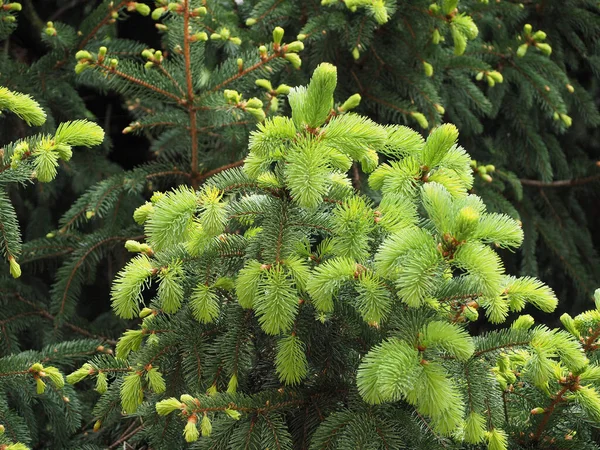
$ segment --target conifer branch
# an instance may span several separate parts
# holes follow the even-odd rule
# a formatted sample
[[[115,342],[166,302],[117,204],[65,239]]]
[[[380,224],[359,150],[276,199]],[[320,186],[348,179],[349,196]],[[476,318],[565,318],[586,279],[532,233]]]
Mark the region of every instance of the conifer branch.
[[[115,68],[111,67],[97,61],[94,65],[104,70],[108,74],[115,75],[131,83],[145,88],[149,90],[157,93],[170,99],[174,101],[178,104],[184,104],[186,100],[181,98],[176,95],[142,80],[131,75],[125,73]]]
[[[191,63],[189,27],[190,12],[189,7],[189,0],[183,0],[183,52],[185,65],[187,92],[187,105],[190,123],[191,153],[191,163],[192,185],[196,190],[198,183],[196,179],[198,171],[198,156],[197,119],[196,110],[194,107],[194,94]]]
[[[36,309],[28,314],[32,314],[39,315],[53,322],[56,320],[56,317],[46,310],[40,307],[33,302],[25,298],[18,292],[13,292],[12,295],[19,301]],[[105,336],[95,334],[71,323],[64,321],[62,325],[81,335],[100,340],[112,345],[116,345],[117,341]],[[0,321],[3,325],[7,320]]]
[[[600,174],[590,176],[581,178],[568,179],[552,181],[550,182],[545,182],[537,180],[527,179],[520,179],[520,182],[525,185],[543,188],[570,187],[585,184],[596,181],[600,180]]]
[[[109,5],[108,12],[80,42],[77,48],[79,50],[84,49],[87,44],[94,38],[100,29],[109,23],[112,19],[112,13],[119,10],[125,6],[128,2],[128,0],[121,0],[116,6],[112,5]]]
[[[551,416],[558,404],[562,402],[564,396],[570,389],[570,385],[565,385],[554,397],[550,405],[546,408],[542,419],[536,430],[535,434],[532,438],[532,441],[537,442],[541,437],[549,421]]]
[[[118,236],[113,236],[108,238],[104,239],[89,247],[87,251],[82,255],[76,263],[67,280],[66,286],[61,299],[58,316],[59,318],[63,315],[70,287],[77,272],[88,256],[92,253],[99,247],[113,241],[126,241],[131,239],[136,240],[141,239],[145,236],[126,237]],[[59,326],[57,321],[55,327]]]
[[[136,428],[123,434],[120,438],[109,446],[108,449],[113,449],[118,447],[126,441],[144,429],[144,424],[140,425]]]

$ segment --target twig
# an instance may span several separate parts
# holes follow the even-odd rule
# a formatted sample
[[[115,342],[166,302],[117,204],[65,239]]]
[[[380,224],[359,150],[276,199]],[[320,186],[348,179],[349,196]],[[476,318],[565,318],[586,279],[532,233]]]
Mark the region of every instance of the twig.
[[[545,187],[551,188],[560,187],[567,187],[585,184],[593,181],[600,180],[600,174],[590,176],[581,178],[558,180],[550,182],[545,182],[537,180],[525,179],[520,179],[520,182],[524,185],[540,187],[544,188]]]

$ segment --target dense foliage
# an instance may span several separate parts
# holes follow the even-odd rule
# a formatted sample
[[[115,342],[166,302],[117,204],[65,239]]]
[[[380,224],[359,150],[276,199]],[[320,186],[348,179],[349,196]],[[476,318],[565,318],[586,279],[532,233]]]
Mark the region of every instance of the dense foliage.
[[[599,276],[593,238],[597,149],[589,143],[600,118],[593,100],[597,72],[598,5],[594,2],[372,1],[181,1],[146,3],[127,1],[82,2],[85,20],[43,22],[30,2],[0,5],[0,38],[8,38],[22,14],[39,33],[47,51],[33,63],[8,50],[0,58],[0,107],[15,110],[1,118],[5,165],[2,182],[11,194],[2,202],[5,256],[18,280],[2,278],[0,386],[7,440],[52,448],[119,444],[129,441],[164,449],[181,438],[182,422],[158,417],[155,404],[183,411],[188,439],[196,422],[215,433],[198,444],[211,449],[230,446],[339,448],[367,446],[397,448],[408,436],[416,449],[487,441],[490,448],[540,447],[595,448],[589,423],[594,422],[596,312],[560,317],[570,334],[532,325],[530,316],[521,316],[510,329],[470,337],[460,323],[477,320],[477,307],[487,312],[470,328],[475,334],[531,303],[546,313],[557,307],[553,291],[532,276],[548,280],[559,293],[562,312],[586,310]],[[68,153],[62,146],[97,145],[99,132],[88,129],[85,140],[61,141],[61,131],[92,125],[77,119],[93,119],[79,92],[119,93],[134,121],[122,131],[149,139],[147,163],[125,172],[109,160],[110,137],[100,151]],[[131,15],[155,22],[162,41],[158,49],[116,37],[114,25]],[[34,95],[49,117],[40,137],[22,124],[12,98],[20,92]],[[92,354],[101,354],[69,379],[96,378],[100,401],[85,387],[77,394],[48,363],[69,373]],[[112,274],[127,263],[126,250],[143,253],[129,262],[113,284],[112,301],[118,320],[106,308]],[[16,183],[54,179],[57,165],[64,165],[54,183],[16,190]],[[325,59],[338,67],[322,65],[306,91],[297,87]],[[13,205],[26,224],[22,250]],[[515,277],[504,275],[500,259],[488,244],[499,245],[501,258]],[[444,121],[455,123],[473,160],[456,143],[458,132]],[[193,395],[161,404],[164,389],[169,395]],[[115,359],[111,348],[125,326],[132,328],[120,338]],[[423,129],[426,140],[400,123]],[[152,190],[182,187],[150,198]],[[41,386],[45,377],[55,376],[49,390]],[[139,291],[154,279],[157,290]],[[538,312],[535,316],[548,325],[555,322]],[[57,1],[59,11],[74,7]],[[126,325],[140,312],[143,320]],[[446,403],[429,395],[443,393]]]

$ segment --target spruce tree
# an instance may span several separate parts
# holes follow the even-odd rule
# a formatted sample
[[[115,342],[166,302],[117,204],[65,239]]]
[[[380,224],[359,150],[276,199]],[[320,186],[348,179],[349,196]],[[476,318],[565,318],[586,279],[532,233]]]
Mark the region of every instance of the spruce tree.
[[[370,398],[357,382],[416,339],[401,333],[414,310],[398,309],[396,303],[420,308],[412,328],[425,336],[430,322],[449,321],[444,307],[434,315],[430,297],[447,302],[454,315],[449,323],[475,319],[475,302],[499,323],[508,311],[518,311],[527,300],[548,313],[553,293],[529,276],[538,274],[562,285],[560,299],[589,298],[598,270],[583,196],[598,177],[583,140],[599,120],[587,85],[578,83],[585,68],[596,69],[597,5],[593,2],[431,2],[159,1],[151,7],[143,2],[103,1],[82,24],[72,27],[55,21],[41,29],[49,53],[29,67],[2,58],[2,82],[13,90],[33,94],[47,107],[51,137],[55,130],[53,118],[91,118],[73,85],[121,93],[134,120],[124,131],[149,138],[152,153],[149,163],[129,172],[119,172],[102,151],[73,158],[75,192],[99,179],[63,216],[56,229],[32,215],[31,224],[45,224],[48,236],[25,243],[20,261],[23,263],[25,283],[2,279],[4,373],[26,372],[32,376],[15,378],[28,384],[48,361],[67,372],[92,353],[106,354],[85,368],[96,379],[98,392],[107,387],[113,397],[103,396],[92,415],[88,406],[96,400],[90,391],[78,396],[67,386],[73,416],[62,417],[63,401],[44,403],[45,414],[37,414],[29,396],[15,397],[14,376],[6,376],[4,396],[20,434],[8,435],[9,442],[23,441],[52,448],[86,446],[94,441],[102,448],[130,436],[157,446],[156,428],[141,426],[138,417],[156,419],[155,406],[161,396],[149,398],[140,412],[122,420],[118,403],[100,406],[108,398],[118,401],[121,383],[161,391],[161,372],[174,393],[200,395],[209,381],[176,378],[190,368],[189,352],[197,350],[179,346],[186,339],[204,338],[195,321],[175,319],[182,304],[201,323],[218,324],[208,337],[209,373],[219,373],[217,391],[231,389],[249,396],[249,409],[270,398],[283,385],[302,386],[307,380],[282,365],[288,357],[301,366],[304,345],[307,377],[325,365],[351,391],[317,401],[319,421],[307,426],[304,441],[292,422],[303,422],[296,410],[307,403],[285,404],[276,422],[259,425],[256,448],[273,445],[262,440],[272,425],[291,434],[295,446],[310,442],[319,449],[379,442],[356,430],[354,423],[372,423],[373,407],[395,424],[407,422],[405,433],[422,440],[421,447],[461,446],[464,439],[454,434],[452,444],[438,428],[434,412],[417,403],[408,386],[392,388],[383,380]],[[488,380],[485,369],[494,366],[496,381],[484,387],[465,412],[490,414],[484,427],[491,448],[509,436],[510,446],[592,448],[591,428],[576,421],[594,405],[586,379],[529,379],[528,357],[543,352],[542,372],[560,359],[577,376],[579,371],[556,349],[568,345],[550,330],[524,332],[520,341],[510,332],[487,336],[489,347],[475,347],[478,359],[485,354],[477,381]],[[148,345],[135,349],[147,335],[151,345],[157,333],[136,330],[135,321],[121,340],[119,357],[134,349],[126,363],[109,357],[114,339],[128,323],[109,314],[81,317],[85,284],[106,285],[106,263],[117,269],[126,262],[123,246],[148,256],[132,259],[133,271],[151,267],[153,274],[134,282],[144,284],[155,278],[159,287],[151,314],[142,322],[174,330],[173,348],[181,350],[181,360],[167,352],[159,370],[142,369],[144,377],[118,377],[109,388],[102,373],[129,373],[129,363],[147,362]],[[254,265],[257,289],[283,282],[283,297],[299,292],[308,298],[295,309],[276,310],[282,321],[265,322],[275,311],[246,298],[226,278],[252,277],[252,260],[263,261],[275,248],[260,249],[263,237],[280,231],[275,222],[254,227],[250,218],[262,211],[244,207],[240,197],[243,193],[288,191],[290,205],[323,216],[303,218],[321,227],[307,229],[303,221],[285,232],[286,242],[302,242],[304,253],[297,248],[279,250],[313,260],[296,267],[309,276],[321,266],[341,276],[320,298],[315,285],[302,287],[288,264],[275,263],[259,273]],[[299,152],[279,155],[292,144],[291,131],[304,122],[309,133],[327,122],[326,129],[354,109],[385,126],[357,121],[383,165],[375,170],[375,153],[347,140],[341,131],[345,155],[325,156],[321,148],[300,145]],[[378,249],[385,243],[398,246],[394,227],[417,225],[443,244],[439,267],[425,266],[436,281],[424,280],[425,286],[405,284],[412,270],[422,269],[427,246],[416,252],[409,244],[401,264],[414,264],[408,274],[393,266],[381,271]],[[446,242],[444,235],[465,234],[465,243],[477,250],[492,241],[512,251],[521,242],[513,222],[499,212],[523,221],[524,246],[513,257],[503,250],[501,254],[511,271],[526,277],[514,280],[491,272],[478,276],[492,283],[489,293],[472,284],[473,268],[454,261],[462,242]],[[458,124],[462,143],[478,161],[472,161],[465,153],[459,167],[441,165],[414,132],[412,150],[388,151],[389,129],[400,122],[453,142],[454,128],[436,126],[446,121]],[[290,112],[284,97],[324,59],[338,66],[338,93],[333,115],[328,101],[313,103],[295,91],[288,100],[296,119],[281,120]],[[155,20],[163,40],[160,48],[114,38],[114,24],[132,14]],[[209,268],[205,289],[181,278],[191,273],[199,277],[187,258],[178,263],[182,251],[204,261],[211,258],[202,251],[241,257]],[[562,321],[594,362],[595,312]],[[232,323],[251,337],[238,375],[230,368],[234,362],[220,363],[235,337],[226,333]],[[301,332],[291,338],[289,320],[295,312],[294,328],[308,311],[335,328]],[[200,210],[171,223],[166,216],[151,219],[161,201],[169,211],[198,203]],[[500,405],[491,386],[499,386],[503,402],[511,387],[527,389],[513,395],[528,400],[516,406],[513,400],[498,425]],[[0,8],[0,33],[13,29],[20,4],[4,2]],[[208,176],[242,164],[250,133],[258,124],[263,137],[279,142],[277,151],[253,133],[244,171],[226,171],[214,180]],[[132,219],[132,210],[153,190],[183,184],[169,201],[156,194]],[[400,173],[446,189],[432,191],[410,181],[406,186],[386,186]],[[491,221],[500,236],[473,235],[468,222]],[[244,239],[205,248],[219,227]],[[501,295],[505,303],[488,299],[494,283],[524,291],[510,299],[507,292]],[[481,207],[453,202],[468,192],[480,194],[492,218]],[[521,342],[528,355],[507,353],[505,357],[492,348]],[[227,308],[239,302],[257,313],[244,321]],[[385,227],[385,206],[402,213],[402,222]],[[196,415],[198,426],[218,431],[215,420],[226,418]],[[433,218],[437,202],[456,214],[451,219]],[[92,438],[76,432],[82,420],[100,433]],[[171,425],[163,439],[181,439],[182,428]],[[351,186],[362,189],[371,200],[352,192],[343,174],[351,169]],[[374,211],[376,225],[358,219],[358,211]],[[327,101],[332,85],[324,85],[312,96]],[[335,439],[327,431],[316,431],[321,419],[329,418],[318,429],[349,430]],[[387,305],[381,303],[383,279],[386,288],[402,293],[389,296]],[[564,272],[575,281],[581,296],[577,297],[564,281]],[[469,375],[453,366],[443,368],[462,381]],[[126,320],[137,315],[125,305],[115,310]],[[329,294],[336,308],[351,301],[347,311],[328,311]],[[228,176],[248,184],[225,190]],[[444,347],[441,361],[461,359]],[[66,184],[61,177],[49,187],[59,193]],[[181,248],[195,232],[197,248]],[[414,406],[420,416],[413,430],[409,426]],[[136,289],[119,278],[113,289]],[[308,191],[300,188],[308,177],[318,181]],[[346,277],[353,259],[356,286]],[[198,219],[198,230],[188,230],[186,220]],[[223,211],[240,204],[239,218]],[[481,419],[463,416],[473,428]],[[49,210],[44,200],[33,211]],[[343,210],[325,208],[332,200]],[[182,367],[175,375],[162,368]],[[63,433],[48,434],[48,424]],[[211,449],[213,440],[197,441]],[[423,422],[432,432],[420,433]],[[392,195],[400,195],[404,200],[399,205]],[[57,425],[57,416],[70,426]]]
[[[291,115],[266,119],[250,137],[249,153],[242,168],[231,168],[208,179],[198,191],[185,187],[157,193],[133,214],[144,227],[146,240],[126,242],[126,248],[136,254],[113,283],[112,302],[115,313],[126,320],[139,316],[142,323],[126,331],[117,343],[115,355],[96,357],[68,376],[68,383],[90,383],[101,394],[94,409],[95,429],[110,435],[123,412],[143,425],[133,440],[157,448],[185,448],[185,441],[201,448],[460,448],[465,445],[485,445],[489,448],[594,448],[591,428],[580,425],[600,421],[594,348],[600,329],[597,310],[562,318],[566,331],[535,325],[532,316],[520,313],[529,305],[551,313],[558,303],[552,290],[535,278],[506,275],[495,248],[519,247],[524,235],[519,223],[505,214],[487,212],[481,197],[468,193],[474,181],[469,155],[457,144],[458,130],[449,124],[435,128],[426,140],[408,126],[383,126],[334,104],[336,67],[324,63],[317,68],[308,86],[290,90]],[[377,203],[354,190],[348,172],[355,162],[369,175],[370,188],[381,194]],[[472,337],[467,326],[481,313],[490,323],[511,325]]]

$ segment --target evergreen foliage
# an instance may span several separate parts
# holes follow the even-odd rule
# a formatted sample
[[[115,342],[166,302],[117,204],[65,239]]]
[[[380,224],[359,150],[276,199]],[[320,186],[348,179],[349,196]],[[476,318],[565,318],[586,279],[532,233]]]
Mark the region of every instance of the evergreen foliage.
[[[496,2],[476,1],[249,1],[194,0],[143,2],[104,0],[75,26],[55,21],[37,27],[48,53],[29,65],[0,54],[0,108],[13,111],[0,117],[4,158],[3,185],[54,180],[58,164],[65,166],[53,183],[0,195],[0,222],[6,231],[4,253],[13,276],[23,271],[25,281],[1,278],[0,424],[6,428],[0,447],[104,448],[122,439],[157,448],[180,448],[193,441],[192,448],[460,448],[487,444],[488,448],[595,448],[593,426],[599,419],[595,351],[598,321],[593,311],[560,317],[567,332],[534,325],[531,316],[512,316],[530,305],[546,313],[557,308],[554,293],[535,276],[560,286],[560,297],[580,306],[560,308],[580,312],[598,281],[598,257],[592,241],[593,217],[586,202],[598,179],[594,151],[585,145],[600,120],[592,95],[598,70],[598,4],[590,1]],[[96,145],[101,137],[76,87],[121,94],[134,121],[122,132],[148,137],[151,154],[145,164],[125,173],[108,160],[109,139],[100,151],[71,153],[71,146]],[[114,24],[133,14],[153,20],[162,39],[159,49],[115,36]],[[116,320],[108,313],[83,315],[89,284],[107,291],[105,277],[123,266],[110,291]],[[0,1],[0,40],[8,37],[23,13],[20,3]],[[489,323],[500,324],[517,317],[510,328],[473,337],[479,310]],[[58,369],[68,374],[91,354],[99,354],[68,378],[83,385],[79,394],[68,384],[60,388]],[[80,196],[65,212],[55,207],[66,189]],[[13,205],[28,215],[23,246]],[[38,136],[21,124],[40,125],[45,112],[47,120]],[[127,263],[124,250],[140,254]],[[503,262],[520,277],[505,275]],[[109,348],[127,326],[114,351]]]
[[[594,309],[574,318],[562,316],[567,331],[535,325],[532,316],[513,314],[511,325],[472,337],[468,323],[477,320],[480,309],[490,322],[504,324],[510,315],[530,306],[550,313],[558,304],[552,289],[533,278],[508,276],[492,246],[514,248],[522,243],[521,225],[508,216],[487,211],[482,199],[468,192],[474,180],[466,151],[457,145],[458,129],[448,124],[436,128],[425,141],[416,131],[404,126],[383,126],[350,112],[331,109],[338,70],[328,63],[319,65],[308,86],[291,89],[291,118],[269,118],[250,136],[249,154],[242,168],[230,168],[206,180],[198,191],[182,188],[155,195],[135,214],[144,223],[146,242],[128,242],[128,250],[138,253],[114,280],[112,302],[116,314],[124,318],[139,316],[142,322],[124,334],[116,345],[116,355],[93,359],[67,377],[70,383],[95,382],[101,393],[93,412],[101,433],[109,433],[121,419],[121,409],[144,429],[132,440],[153,448],[468,448],[465,445],[487,445],[488,448],[595,448],[590,426],[600,420],[599,369],[593,348],[600,333],[600,317]],[[369,173],[370,188],[382,194],[375,203],[352,188],[348,170],[354,161]]]

